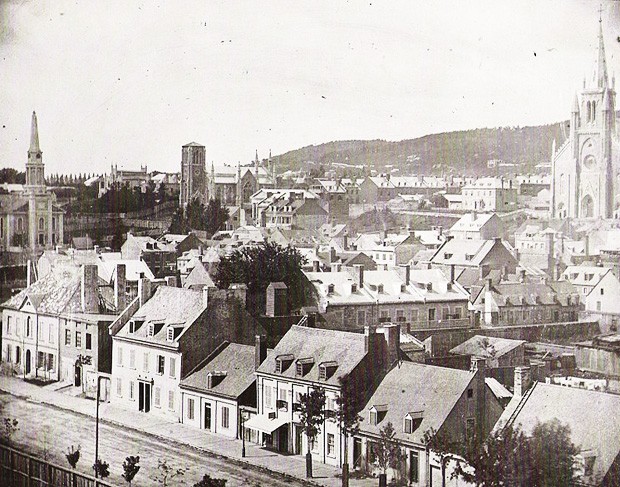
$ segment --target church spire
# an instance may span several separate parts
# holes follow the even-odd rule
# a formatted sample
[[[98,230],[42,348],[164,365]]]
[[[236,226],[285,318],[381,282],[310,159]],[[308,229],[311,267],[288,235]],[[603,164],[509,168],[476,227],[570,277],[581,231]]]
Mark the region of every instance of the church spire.
[[[32,114],[31,127],[31,136],[29,152],[33,153],[37,153],[41,152],[40,149],[39,143],[38,128],[36,112],[34,110]]]
[[[598,53],[595,74],[595,79],[596,87],[601,88],[608,88],[608,79],[606,62],[605,53],[603,32],[602,23],[602,5],[599,11],[599,38]]]

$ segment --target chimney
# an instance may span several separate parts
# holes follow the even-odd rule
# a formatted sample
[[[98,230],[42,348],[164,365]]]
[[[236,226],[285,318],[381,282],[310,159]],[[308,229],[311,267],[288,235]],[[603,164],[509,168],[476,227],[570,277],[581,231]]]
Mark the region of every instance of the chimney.
[[[344,235],[343,238],[343,248],[345,251],[348,250],[348,235]]]
[[[404,282],[406,286],[410,285],[411,277],[411,266],[408,264],[403,264],[399,266],[404,270]]]
[[[114,283],[115,301],[116,308],[118,312],[122,311],[127,307],[126,280],[126,264],[116,264],[116,278]]]
[[[493,283],[491,278],[487,278],[485,281],[485,292],[490,292],[492,288],[492,285]]]
[[[375,327],[366,325],[364,328],[365,346],[365,352],[366,354],[370,353],[374,353],[375,349],[376,334]]]
[[[233,294],[242,304],[244,309],[248,308],[247,307],[247,285],[244,283],[233,283],[229,285],[229,290],[233,290]],[[210,297],[214,297],[213,296],[217,289],[217,288],[213,286],[209,288]]]
[[[81,287],[81,299],[82,311],[85,313],[99,313],[98,284],[98,269],[96,264],[86,264],[82,266]]]
[[[530,368],[526,366],[516,367],[514,373],[514,397],[522,397],[530,387],[531,383]]]
[[[177,287],[177,281],[176,276],[166,276],[165,279],[166,286],[173,287]]]
[[[202,289],[202,300],[203,308],[207,308],[209,303],[213,299],[214,295],[215,292],[217,288],[213,286],[204,286]],[[235,285],[231,284],[231,288]]]
[[[455,264],[450,264],[450,282],[452,285],[455,281]]]
[[[138,282],[138,289],[139,303],[140,307],[144,305],[151,297],[152,293],[152,285],[151,281],[147,278],[141,278]]]
[[[520,269],[519,272],[519,281],[520,283],[524,283],[526,279],[526,270],[524,269]]]
[[[548,249],[547,260],[547,272],[552,279],[555,280],[554,271],[555,266],[554,249],[554,236],[552,232],[548,232],[547,235],[547,245]]]
[[[586,233],[584,243],[584,247],[585,257],[588,258],[589,258],[590,254],[589,243],[589,235],[587,234]]]
[[[319,272],[319,260],[314,260],[313,263],[313,272]]]
[[[409,237],[413,239],[415,236],[415,229],[414,231],[413,227],[409,226],[408,229],[408,231]]]
[[[331,263],[335,262],[337,257],[336,256],[336,249],[332,247],[330,247],[330,263]]]
[[[334,272],[341,272],[342,263],[333,263],[331,266],[331,271]]]
[[[255,335],[255,370],[257,370],[261,364],[266,358],[267,352],[267,344],[265,335]]]
[[[266,309],[265,314],[269,317],[284,316],[288,314],[287,305],[287,286],[282,282],[273,282],[268,285],[266,292]]]
[[[439,226],[437,226],[438,235],[441,236],[443,235],[443,228],[440,224]]]
[[[364,281],[364,265],[362,264],[356,264],[352,267],[354,267],[355,275],[354,281],[355,281],[359,290],[363,289]]]
[[[476,390],[475,395],[475,407],[476,417],[475,426],[476,442],[482,442],[483,440],[486,408],[486,385],[485,381],[486,375],[486,362],[484,358],[476,357],[472,357],[472,368],[475,374],[475,386]]]
[[[31,269],[31,261],[29,258],[27,261],[27,287],[30,287],[31,283],[32,285],[31,278],[32,280]]]
[[[391,323],[384,326],[384,334],[387,347],[387,363],[388,367],[389,367],[398,361],[399,357],[400,339],[400,325]]]
[[[471,214],[471,218],[473,222],[474,221],[477,219],[477,214],[476,210],[473,210]]]

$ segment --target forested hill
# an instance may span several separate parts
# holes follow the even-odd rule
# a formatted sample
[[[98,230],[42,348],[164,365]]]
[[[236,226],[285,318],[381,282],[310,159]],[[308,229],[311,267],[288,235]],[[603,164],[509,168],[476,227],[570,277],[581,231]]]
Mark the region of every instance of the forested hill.
[[[537,163],[550,161],[552,144],[554,138],[559,146],[565,140],[560,123],[548,125],[524,127],[487,128],[434,134],[414,139],[392,142],[381,140],[368,140],[336,141],[314,146],[309,146],[274,157],[278,171],[304,169],[311,170],[323,166],[325,170],[331,165],[373,165],[379,172],[391,165],[402,173],[416,173],[433,174],[447,173],[473,175],[489,174],[495,171],[487,168],[487,161],[494,159],[519,165],[518,171],[530,171]],[[563,122],[566,128],[569,122]]]

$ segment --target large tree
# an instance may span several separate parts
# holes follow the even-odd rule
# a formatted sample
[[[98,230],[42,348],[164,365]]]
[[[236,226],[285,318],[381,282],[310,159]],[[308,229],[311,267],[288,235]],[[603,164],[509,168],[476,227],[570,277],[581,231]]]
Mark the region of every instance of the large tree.
[[[228,256],[223,257],[219,263],[214,279],[217,286],[221,288],[227,288],[233,283],[245,283],[248,287],[248,291],[253,295],[262,297],[271,282],[284,282],[289,290],[287,294],[289,309],[296,309],[305,304],[311,290],[310,286],[301,269],[306,260],[295,248],[290,246],[284,247],[272,242],[266,241],[256,246],[247,247],[234,251]],[[259,303],[264,301],[259,299]]]
[[[342,469],[342,487],[349,487],[348,477],[349,472],[348,453],[348,438],[357,434],[359,430],[359,422],[361,419],[359,412],[363,406],[361,399],[361,389],[351,376],[348,375],[339,379],[341,388],[340,393],[336,400],[338,406],[337,415],[341,431],[344,437],[344,459]]]
[[[184,234],[193,229],[206,231],[208,235],[212,235],[222,229],[229,217],[228,209],[222,206],[220,200],[216,199],[211,199],[206,206],[195,197],[188,204],[184,211],[178,209],[173,216],[169,232],[174,233]]]
[[[312,456],[311,452],[312,446],[317,436],[324,421],[325,391],[321,388],[315,388],[307,394],[300,394],[300,425],[306,436],[307,440],[306,467],[306,474],[307,478],[312,478]]]

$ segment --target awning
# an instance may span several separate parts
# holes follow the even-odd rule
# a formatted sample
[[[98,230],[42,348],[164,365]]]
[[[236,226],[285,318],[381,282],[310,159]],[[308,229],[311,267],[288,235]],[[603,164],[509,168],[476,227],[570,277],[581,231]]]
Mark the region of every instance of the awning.
[[[288,422],[287,418],[282,418],[282,417],[270,419],[267,415],[256,415],[245,421],[244,426],[247,428],[253,429],[267,434],[271,434],[274,431]]]

